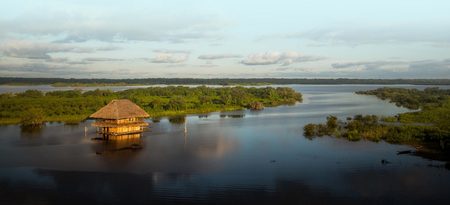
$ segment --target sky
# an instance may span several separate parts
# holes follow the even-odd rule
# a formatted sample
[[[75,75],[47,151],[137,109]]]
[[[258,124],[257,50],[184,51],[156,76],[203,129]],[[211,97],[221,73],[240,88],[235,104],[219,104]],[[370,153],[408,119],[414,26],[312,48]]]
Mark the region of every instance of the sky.
[[[154,78],[158,77],[175,78],[260,78],[264,77],[285,78],[450,78],[450,0],[302,0],[166,0],[162,1],[116,0],[1,0],[0,5],[0,77],[51,77],[74,78]]]

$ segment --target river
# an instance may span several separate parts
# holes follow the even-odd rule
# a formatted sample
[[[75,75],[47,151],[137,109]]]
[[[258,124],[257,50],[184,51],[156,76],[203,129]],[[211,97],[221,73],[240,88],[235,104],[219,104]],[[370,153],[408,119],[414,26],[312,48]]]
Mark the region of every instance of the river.
[[[328,114],[344,117],[360,114],[392,115],[409,111],[371,96],[355,95],[353,91],[373,89],[387,85],[288,85],[303,94],[304,102],[291,106],[268,108],[262,111],[240,111],[221,113],[211,113],[207,116],[189,115],[184,122],[175,123],[164,118],[157,122],[150,121],[150,127],[140,139],[116,141],[98,141],[90,139],[97,136],[89,120],[76,125],[65,125],[61,123],[49,123],[40,130],[28,130],[16,125],[0,126],[0,204],[149,204],[153,203],[176,204],[371,204],[450,204],[450,171],[445,168],[445,162],[435,161],[411,155],[397,155],[397,151],[413,149],[409,146],[363,141],[355,142],[329,137],[305,138],[302,133],[304,124],[323,122]],[[427,86],[392,85],[392,86],[422,89]],[[0,92],[17,92],[1,86]],[[127,149],[137,144],[143,149]],[[391,163],[380,163],[384,159]]]

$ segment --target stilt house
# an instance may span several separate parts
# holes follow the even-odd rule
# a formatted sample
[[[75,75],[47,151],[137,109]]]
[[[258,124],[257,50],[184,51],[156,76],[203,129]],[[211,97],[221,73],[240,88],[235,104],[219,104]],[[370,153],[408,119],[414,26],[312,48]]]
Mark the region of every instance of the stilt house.
[[[105,106],[94,113],[89,117],[97,120],[92,125],[98,128],[99,133],[103,134],[104,138],[108,138],[111,136],[116,137],[126,135],[131,135],[143,132],[144,127],[148,126],[148,123],[143,120],[149,116],[149,114],[145,112],[142,108],[127,99],[121,99],[119,100],[113,100]]]

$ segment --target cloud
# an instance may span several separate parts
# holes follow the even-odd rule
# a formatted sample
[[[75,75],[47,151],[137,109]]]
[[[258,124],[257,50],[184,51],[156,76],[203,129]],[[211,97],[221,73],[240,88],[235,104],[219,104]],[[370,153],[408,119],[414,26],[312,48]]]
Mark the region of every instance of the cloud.
[[[150,62],[155,63],[181,63],[186,62],[189,58],[189,53],[188,51],[170,50],[154,50],[154,57],[150,59]]]
[[[258,53],[249,55],[249,56],[245,59],[240,62],[245,65],[271,65],[278,64],[283,66],[287,66],[296,63],[314,61],[325,59],[322,57],[306,56],[301,54],[298,52],[294,52],[290,51],[292,52],[274,52]]]
[[[190,53],[190,51],[184,50],[178,50],[162,49],[157,49],[153,50],[153,52],[158,53],[171,53],[175,54],[180,53],[188,53],[186,54]]]
[[[399,67],[408,64],[407,62],[399,61],[362,61],[360,62],[355,62],[335,63],[331,65],[331,66],[336,69],[358,68],[366,70],[371,70],[382,69],[388,67],[395,67],[395,66]]]
[[[218,32],[227,24],[224,21],[213,16],[203,17],[180,15],[182,14],[173,15],[166,13],[153,12],[152,15],[148,15],[148,11],[134,14],[134,16],[139,16],[139,18],[131,18],[129,13],[114,12],[105,10],[94,15],[88,13],[83,11],[70,11],[62,12],[51,10],[44,12],[28,12],[21,16],[10,19],[0,19],[0,28],[9,28],[7,29],[0,29],[0,36],[17,36],[50,37],[55,38],[54,43],[77,43],[95,40],[109,42],[138,41],[161,41],[178,43],[198,39],[215,39],[219,38]]]
[[[447,79],[449,75],[450,77],[450,59],[446,59],[438,61],[436,60],[429,60],[417,61],[411,62],[409,66],[411,68],[410,69],[418,71],[431,73],[436,72],[442,72],[447,73]]]
[[[121,47],[115,46],[104,46],[102,47],[96,48],[96,51],[111,51],[123,49]]]
[[[124,59],[115,58],[111,58],[97,57],[93,58],[95,57],[91,58],[84,58],[83,61],[92,62],[105,62],[120,61],[124,61]]]
[[[71,77],[76,78],[86,78],[87,75],[91,78],[123,78],[123,76],[130,75],[136,76],[139,75],[145,75],[149,72],[144,72],[138,71],[131,69],[122,69],[100,70],[96,70],[92,68],[87,67],[80,64],[70,64],[71,60],[66,64],[57,64],[42,62],[44,63],[8,63],[0,62],[0,76],[23,77],[58,77],[67,78]]]
[[[109,58],[98,58],[100,57],[85,58],[81,60],[72,60],[66,57],[53,57],[52,54],[59,53],[93,53],[97,51],[108,51],[120,49],[119,47],[110,46],[94,48],[90,48],[75,46],[71,44],[63,44],[42,42],[38,42],[23,40],[8,40],[0,45],[0,52],[6,57],[26,59],[34,60],[34,63],[41,63],[45,62],[50,63],[72,65],[77,65],[90,64],[94,62],[107,61],[121,61],[125,59]]]
[[[44,60],[46,61],[44,62],[59,63],[66,63],[70,60],[67,58],[49,58]]]
[[[403,25],[391,25],[389,26],[383,26],[361,27],[352,28],[348,27],[340,27],[311,30],[305,32],[301,32],[282,35],[283,38],[290,38],[307,39],[319,43],[334,44],[355,46],[365,44],[384,44],[407,43],[427,43],[435,46],[443,44],[450,44],[450,35],[446,35],[450,32],[450,25],[434,25],[426,26],[422,25],[418,26],[411,25],[407,26]]]
[[[77,53],[89,53],[93,50],[74,46],[70,46],[58,44],[46,43],[39,43],[30,41],[10,40],[0,45],[0,50],[4,56],[11,57],[19,58],[36,59],[51,59],[50,53],[72,52]]]
[[[63,65],[44,63],[32,63],[14,64],[0,63],[0,72],[2,75],[9,76],[33,77],[77,77],[89,75],[96,72],[90,71],[82,67],[78,67]]]
[[[242,56],[241,55],[227,54],[217,54],[213,55],[202,55],[198,56],[198,59],[205,60],[215,60],[219,59],[236,58],[242,58]]]
[[[450,78],[450,59],[444,59],[442,60],[431,60],[409,61],[367,61],[355,62],[335,63],[331,65],[334,69],[339,69],[341,74],[351,75],[356,73],[353,71],[357,71],[365,76],[377,77],[386,78]]]

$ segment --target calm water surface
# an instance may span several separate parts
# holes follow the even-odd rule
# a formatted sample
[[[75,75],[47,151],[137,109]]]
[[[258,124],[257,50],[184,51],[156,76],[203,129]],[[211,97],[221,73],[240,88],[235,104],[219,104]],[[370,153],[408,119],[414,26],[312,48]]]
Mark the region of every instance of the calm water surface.
[[[0,204],[206,204],[363,204],[450,204],[450,171],[444,168],[446,163],[407,155],[397,155],[396,151],[413,149],[407,146],[360,141],[354,142],[326,137],[307,139],[302,134],[303,126],[308,123],[324,121],[326,116],[331,114],[343,117],[364,114],[391,115],[409,111],[370,96],[354,95],[352,91],[372,89],[380,86],[368,85],[314,86],[296,85],[292,88],[304,93],[304,103],[295,105],[270,108],[258,112],[244,111],[221,113],[212,113],[206,117],[193,115],[186,117],[185,122],[172,123],[166,118],[157,123],[151,123],[149,130],[139,139],[110,142],[91,140],[96,134],[89,121],[75,125],[66,125],[58,123],[50,123],[40,130],[25,130],[17,126],[0,126]],[[141,145],[142,149],[128,149],[136,144]],[[381,164],[382,159],[389,160],[390,164]]]

